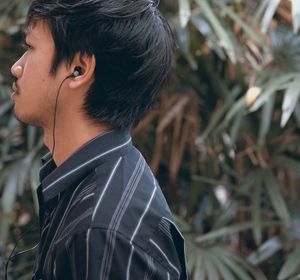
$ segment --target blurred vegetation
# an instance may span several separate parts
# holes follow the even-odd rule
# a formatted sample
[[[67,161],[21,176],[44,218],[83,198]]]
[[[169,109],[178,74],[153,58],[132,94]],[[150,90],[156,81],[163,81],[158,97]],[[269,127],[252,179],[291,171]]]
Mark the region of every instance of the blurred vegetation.
[[[164,90],[159,101],[134,131],[135,142],[150,163],[177,218],[186,239],[188,266],[192,280],[205,280],[298,279],[300,274],[300,223],[299,200],[300,141],[299,137],[300,121],[300,38],[298,34],[300,23],[300,1],[294,0],[163,0],[160,7],[173,28],[178,47],[175,66],[168,85]],[[38,185],[38,171],[40,167],[40,157],[46,152],[40,130],[18,123],[12,114],[10,67],[22,51],[20,30],[30,1],[4,0],[0,3],[0,74],[0,263],[6,257],[21,234],[37,224],[37,205],[35,191]],[[21,257],[10,266],[9,272],[13,279],[30,279],[33,257],[33,253]],[[17,251],[32,247],[38,239],[38,230],[33,230],[19,242]]]

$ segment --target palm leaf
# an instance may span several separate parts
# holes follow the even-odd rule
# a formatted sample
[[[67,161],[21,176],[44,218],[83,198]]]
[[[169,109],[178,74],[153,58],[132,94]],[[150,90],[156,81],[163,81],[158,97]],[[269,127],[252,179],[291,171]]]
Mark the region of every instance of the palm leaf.
[[[261,29],[263,33],[266,33],[267,30],[270,22],[272,19],[276,11],[279,4],[280,4],[280,0],[269,0],[263,17],[261,23]]]
[[[254,238],[257,245],[261,243],[262,238],[262,234],[261,207],[262,184],[262,177],[261,172],[255,172],[255,179],[253,187],[254,188],[252,196],[252,209],[251,213],[252,215],[253,225],[252,229]]]
[[[279,280],[283,280],[286,279],[296,273],[298,266],[299,268],[300,262],[300,247],[298,246],[293,252],[289,254],[286,261],[282,267],[279,273],[278,278]],[[298,271],[299,273],[299,270]]]
[[[249,263],[253,265],[257,265],[263,262],[272,256],[281,249],[282,249],[286,242],[287,238],[286,238],[282,236],[274,236],[266,241],[254,252],[249,255],[247,259]]]
[[[291,0],[292,5],[292,9],[293,25],[293,29],[294,33],[297,33],[300,26],[300,2],[297,0]]]
[[[300,94],[300,84],[298,80],[296,80],[291,83],[290,84],[285,93],[284,98],[282,105],[282,110],[281,127],[284,127],[288,121],[294,110],[298,101]]]
[[[191,9],[189,0],[179,0],[179,17],[180,23],[182,28],[185,28],[191,16]]]
[[[266,171],[264,177],[264,184],[271,201],[272,205],[280,219],[286,227],[289,227],[291,223],[291,218],[284,199],[281,194],[280,191],[277,181],[271,171]]]
[[[196,0],[196,2],[201,9],[204,15],[210,23],[213,28],[219,39],[220,45],[225,49],[227,54],[231,61],[235,63],[237,60],[235,53],[235,49],[229,36],[226,30],[223,26],[223,24],[222,24],[214,13],[211,7],[208,3],[207,0]]]
[[[265,143],[265,139],[268,132],[271,126],[272,116],[275,101],[275,97],[273,94],[268,101],[263,105],[262,116],[262,120],[260,126],[258,140],[258,145],[261,146]]]

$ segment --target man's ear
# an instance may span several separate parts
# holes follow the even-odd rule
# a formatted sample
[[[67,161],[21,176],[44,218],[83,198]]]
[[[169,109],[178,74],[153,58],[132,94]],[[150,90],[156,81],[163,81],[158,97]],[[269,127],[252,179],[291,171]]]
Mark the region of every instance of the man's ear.
[[[83,86],[88,85],[88,86],[93,82],[94,78],[94,72],[96,64],[96,60],[94,55],[90,55],[82,54],[77,53],[69,67],[69,73],[73,73],[76,67],[80,67],[81,72],[80,75],[76,77],[72,77],[72,79],[70,79],[68,84],[71,89],[75,89]]]

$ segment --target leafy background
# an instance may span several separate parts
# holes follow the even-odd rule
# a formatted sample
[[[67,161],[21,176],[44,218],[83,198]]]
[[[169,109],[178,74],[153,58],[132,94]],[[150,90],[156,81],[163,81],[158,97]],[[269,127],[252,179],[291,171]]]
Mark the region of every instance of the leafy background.
[[[300,157],[299,150],[300,102],[300,39],[298,34],[300,23],[300,1],[294,0],[165,0],[160,2],[160,9],[168,19],[174,32],[177,44],[176,62],[168,86],[164,89],[158,102],[133,132],[136,145],[141,149],[157,176],[185,237],[188,267],[192,279],[224,280],[277,279],[300,279],[300,244],[299,183]],[[23,51],[20,31],[30,0],[3,0],[0,4],[0,212],[0,272],[3,276],[4,262],[18,239],[17,251],[29,249],[38,241],[36,188],[39,184],[38,177],[41,156],[46,152],[40,130],[20,123],[12,115],[10,66]],[[9,266],[9,279],[30,279],[34,253],[30,252],[18,258]]]

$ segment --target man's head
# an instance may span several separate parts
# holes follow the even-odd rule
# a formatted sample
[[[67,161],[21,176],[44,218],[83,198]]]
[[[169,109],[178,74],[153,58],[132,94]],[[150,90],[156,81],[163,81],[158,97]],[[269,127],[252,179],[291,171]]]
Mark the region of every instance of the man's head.
[[[48,66],[48,79],[44,77],[45,73],[37,73],[37,77],[31,76],[31,80],[36,78],[41,96],[36,96],[35,102],[41,102],[40,106],[42,111],[46,101],[50,100],[63,76],[62,66],[71,73],[76,65],[81,67],[83,72],[83,80],[86,74],[90,81],[83,96],[80,110],[95,123],[107,123],[114,127],[124,128],[134,126],[149,108],[162,86],[165,82],[172,62],[173,48],[173,41],[170,29],[166,21],[157,9],[154,2],[149,0],[34,0],[31,5],[28,14],[26,29],[34,35],[36,31],[50,35],[50,41],[46,42],[48,46],[48,57],[46,47],[35,62],[35,67],[41,67],[37,64],[44,64],[44,71]],[[24,61],[30,60],[30,54],[26,54],[13,66],[12,72],[19,79],[16,74],[16,67]],[[20,83],[16,82],[22,94],[22,86],[27,83],[20,78]],[[21,65],[24,69],[24,74],[29,69],[28,65]],[[36,44],[42,44],[42,38],[36,38]],[[74,81],[74,88],[79,85]],[[38,85],[45,80],[46,84]],[[57,83],[53,82],[57,78]]]

